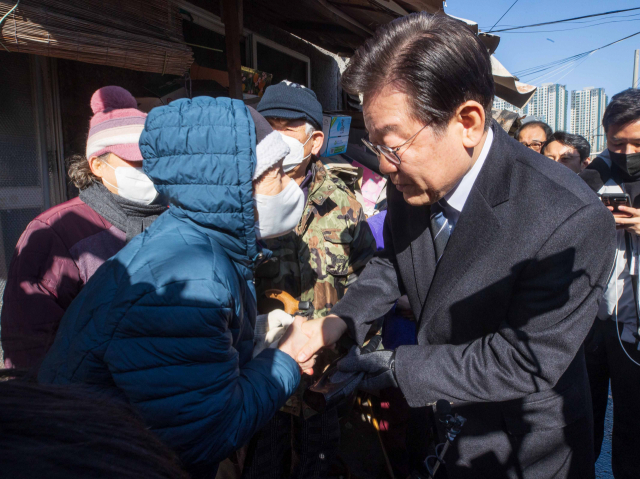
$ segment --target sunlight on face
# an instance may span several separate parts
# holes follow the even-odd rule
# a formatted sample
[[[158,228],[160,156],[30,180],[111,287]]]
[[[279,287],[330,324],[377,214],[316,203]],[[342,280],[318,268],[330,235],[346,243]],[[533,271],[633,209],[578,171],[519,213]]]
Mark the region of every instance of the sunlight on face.
[[[607,146],[610,151],[623,154],[631,154],[640,152],[640,120],[637,121],[618,126],[611,125],[606,133],[607,139]]]
[[[455,186],[473,165],[472,157],[461,140],[464,129],[455,117],[439,135],[429,126],[423,130],[408,144],[397,151],[402,163],[398,167],[387,160],[384,155],[380,156],[380,169],[383,174],[387,174],[392,182],[403,195],[406,202],[415,206],[435,203]],[[425,125],[409,114],[406,94],[388,86],[379,92],[364,97],[363,108],[366,129],[369,133],[369,139],[373,144],[393,147],[403,144]]]
[[[564,165],[576,173],[580,173],[586,166],[586,162],[581,161],[579,153],[575,148],[561,143],[557,141],[553,141],[547,145],[544,150],[544,155],[553,160]]]

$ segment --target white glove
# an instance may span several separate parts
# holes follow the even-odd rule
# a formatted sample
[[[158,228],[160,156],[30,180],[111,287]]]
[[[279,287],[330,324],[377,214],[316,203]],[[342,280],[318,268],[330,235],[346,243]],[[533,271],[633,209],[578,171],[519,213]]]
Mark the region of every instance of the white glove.
[[[255,357],[266,348],[277,348],[279,341],[284,334],[287,328],[294,322],[294,317],[282,310],[277,309],[268,314],[258,315],[256,319],[256,324],[254,332],[254,342],[253,357]]]

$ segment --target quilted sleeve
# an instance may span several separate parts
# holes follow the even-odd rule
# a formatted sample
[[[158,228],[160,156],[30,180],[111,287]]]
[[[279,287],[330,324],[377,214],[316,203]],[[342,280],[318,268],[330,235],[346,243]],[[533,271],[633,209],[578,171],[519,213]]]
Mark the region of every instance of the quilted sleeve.
[[[55,232],[46,223],[36,220],[30,223],[18,242],[10,267],[4,294],[1,319],[2,347],[4,351],[5,367],[14,367],[27,369],[39,365],[53,341],[59,324],[66,309],[83,285],[79,272],[65,244]]]
[[[296,389],[300,376],[296,362],[286,354],[272,349],[265,351],[249,362],[241,366],[230,325],[237,319],[233,299],[226,287],[207,279],[175,282],[144,295],[130,307],[118,326],[104,357],[116,385],[138,409],[146,422],[165,442],[179,453],[184,463],[190,467],[217,463],[248,441],[252,435],[266,423]]]

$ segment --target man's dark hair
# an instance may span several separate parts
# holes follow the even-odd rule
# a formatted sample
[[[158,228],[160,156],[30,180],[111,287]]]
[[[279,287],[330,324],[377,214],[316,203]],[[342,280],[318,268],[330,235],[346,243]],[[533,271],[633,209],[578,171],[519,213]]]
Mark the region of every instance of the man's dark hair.
[[[546,140],[552,136],[553,132],[550,126],[544,122],[540,121],[532,121],[524,124],[516,131],[515,135],[515,139],[519,142],[519,138],[522,131],[531,127],[538,127],[543,129],[545,133]]]
[[[541,149],[541,153],[544,154],[544,150],[551,142],[556,141],[566,146],[572,147],[577,150],[580,156],[580,160],[583,161],[589,157],[591,149],[589,142],[582,136],[561,131],[559,131],[552,134],[543,145]]]
[[[442,131],[454,116],[459,106],[467,101],[474,100],[484,106],[486,119],[485,128],[490,124],[494,89],[490,57],[486,48],[464,23],[443,14],[434,15],[421,12],[402,17],[380,27],[355,53],[342,77],[343,88],[349,93],[366,95],[380,90],[388,85],[395,85],[408,95],[412,118],[429,124],[437,131]]]
[[[0,475],[4,477],[68,479],[80,478],[125,479],[188,479],[188,474],[183,470],[176,454],[160,441],[142,422],[130,406],[92,393],[77,386],[45,386],[14,379],[0,382]]]
[[[602,123],[606,133],[610,126],[622,126],[628,123],[640,120],[640,90],[630,88],[619,93],[613,96],[609,104],[606,108],[603,116]]]

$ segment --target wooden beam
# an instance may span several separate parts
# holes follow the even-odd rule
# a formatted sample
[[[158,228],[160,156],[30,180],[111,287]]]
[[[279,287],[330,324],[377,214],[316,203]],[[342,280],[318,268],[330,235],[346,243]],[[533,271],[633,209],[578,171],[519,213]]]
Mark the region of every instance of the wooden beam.
[[[242,0],[222,0],[222,19],[225,26],[225,38],[227,54],[227,67],[229,78],[229,95],[231,98],[242,99],[241,60],[240,40],[241,40],[243,26],[242,11]]]

